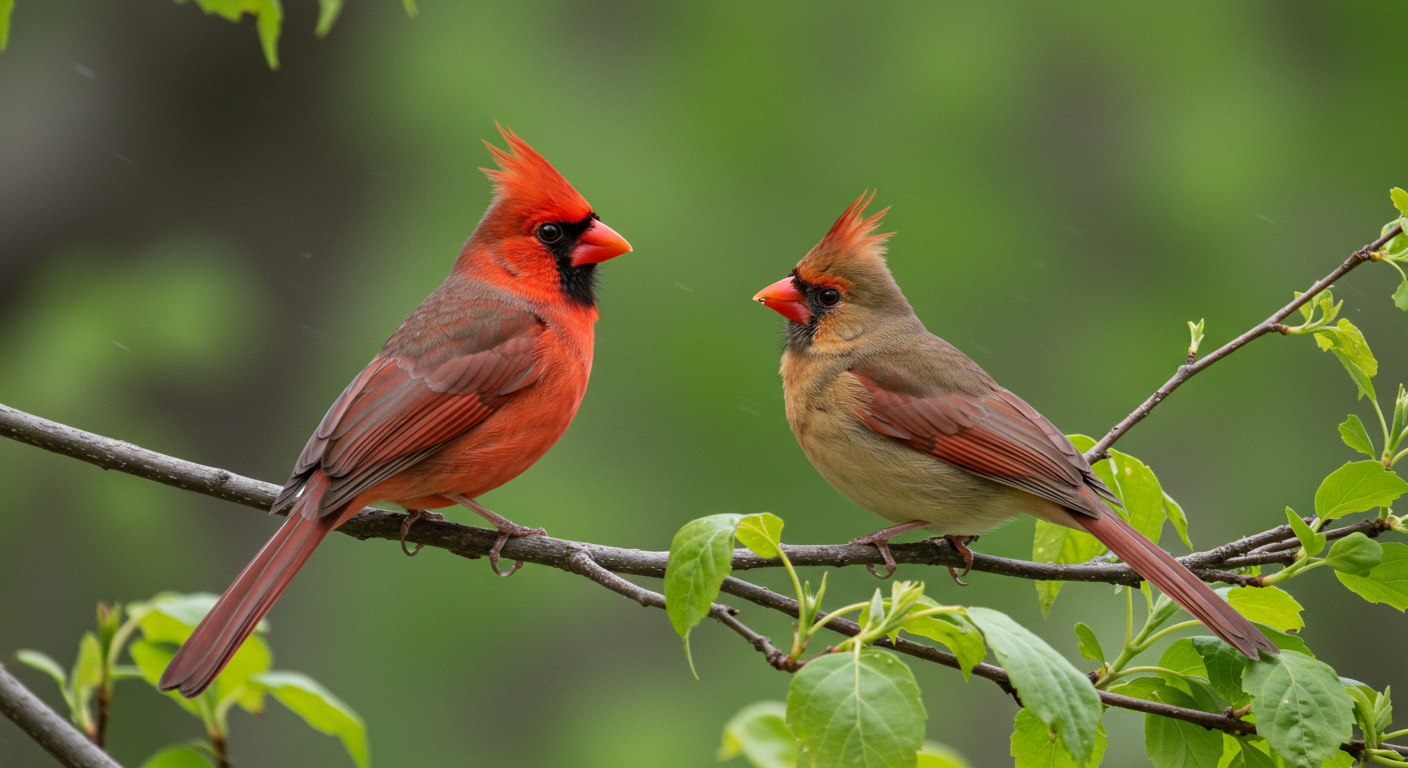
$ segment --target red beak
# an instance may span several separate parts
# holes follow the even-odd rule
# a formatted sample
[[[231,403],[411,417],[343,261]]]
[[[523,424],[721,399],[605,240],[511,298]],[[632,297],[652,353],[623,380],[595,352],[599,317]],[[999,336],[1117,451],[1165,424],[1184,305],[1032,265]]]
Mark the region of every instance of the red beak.
[[[793,277],[789,276],[765,288],[752,298],[770,308],[792,321],[805,324],[811,318],[811,313],[806,304],[804,295],[796,288]]]
[[[594,221],[591,226],[580,235],[572,252],[571,263],[574,267],[602,262],[633,250],[628,242],[612,229],[599,221]]]

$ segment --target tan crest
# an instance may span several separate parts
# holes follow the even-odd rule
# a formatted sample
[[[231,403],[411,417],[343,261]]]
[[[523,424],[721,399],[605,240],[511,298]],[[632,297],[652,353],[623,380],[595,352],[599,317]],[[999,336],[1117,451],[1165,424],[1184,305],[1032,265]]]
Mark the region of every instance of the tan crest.
[[[837,220],[825,236],[797,265],[796,272],[805,279],[819,279],[839,266],[858,261],[884,261],[885,243],[894,233],[875,233],[889,206],[868,217],[863,212],[874,198],[875,192],[866,192],[854,201]]]

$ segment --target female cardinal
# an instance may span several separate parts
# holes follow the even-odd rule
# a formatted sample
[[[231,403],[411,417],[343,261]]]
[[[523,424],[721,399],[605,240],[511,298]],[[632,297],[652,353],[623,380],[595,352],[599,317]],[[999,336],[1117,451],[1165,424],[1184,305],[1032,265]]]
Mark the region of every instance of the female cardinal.
[[[789,319],[781,368],[787,417],[801,447],[822,476],[854,503],[898,525],[852,541],[877,544],[893,573],[888,538],[921,527],[941,528],[972,564],[964,541],[1023,513],[1090,534],[1229,644],[1255,660],[1258,648],[1276,654],[1276,645],[1189,571],[1123,520],[1105,501],[1119,502],[1072,443],[1035,409],[999,385],[971,359],[923,327],[884,263],[886,234],[873,234],[885,210],[866,219],[862,213],[870,200],[861,195],[787,277],[763,289],[754,298]]]
[[[501,170],[484,169],[495,185],[494,200],[460,253],[447,279],[404,321],[373,360],[338,397],[306,445],[271,511],[288,510],[288,519],[228,589],[182,647],[161,677],[160,687],[192,698],[208,687],[325,535],[375,501],[392,501],[410,510],[401,536],[430,509],[461,503],[492,522],[501,534],[489,556],[496,573],[499,550],[509,537],[544,533],[511,523],[473,500],[517,476],[543,455],[565,431],[583,398],[591,366],[596,311],[593,290],[596,264],[632,250],[626,240],[600,221],[590,206],[548,162],[510,131],[500,128],[511,152],[487,144]]]

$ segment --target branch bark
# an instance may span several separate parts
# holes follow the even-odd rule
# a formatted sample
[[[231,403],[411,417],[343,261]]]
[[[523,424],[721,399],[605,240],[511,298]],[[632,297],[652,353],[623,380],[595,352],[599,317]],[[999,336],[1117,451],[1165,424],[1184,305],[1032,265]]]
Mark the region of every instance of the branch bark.
[[[1381,248],[1402,231],[1398,224],[1378,238],[1355,252],[1331,273],[1317,282],[1303,294],[1268,318],[1201,360],[1180,366],[1175,374],[1128,416],[1113,428],[1085,454],[1086,460],[1093,463],[1106,457],[1108,449],[1133,426],[1144,419],[1159,403],[1191,377],[1255,339],[1274,330],[1277,324],[1354,268],[1371,259],[1371,254]]]
[[[49,707],[12,675],[0,663],[0,712],[13,721],[61,763],[69,768],[123,768],[64,718]]]

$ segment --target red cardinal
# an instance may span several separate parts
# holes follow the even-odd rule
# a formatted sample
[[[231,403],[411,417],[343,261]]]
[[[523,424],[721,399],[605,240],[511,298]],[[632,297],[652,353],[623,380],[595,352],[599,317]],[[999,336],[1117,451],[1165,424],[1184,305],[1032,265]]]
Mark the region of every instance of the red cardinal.
[[[494,200],[460,253],[447,279],[402,323],[381,351],[338,397],[306,445],[271,511],[288,511],[288,519],[229,588],[175,656],[160,680],[160,687],[192,698],[208,687],[323,538],[370,503],[389,500],[410,510],[402,534],[428,510],[461,503],[492,522],[501,535],[489,557],[496,573],[499,550],[509,537],[544,533],[511,523],[473,500],[524,472],[558,440],[574,417],[587,385],[593,353],[593,326],[598,317],[593,292],[596,264],[632,250],[626,240],[600,221],[588,203],[540,155],[510,131],[500,128],[511,153],[487,144],[501,170],[485,170],[495,184]]]
[[[1106,502],[1118,502],[1073,444],[1035,409],[996,383],[982,368],[947,342],[929,333],[907,302],[884,262],[886,234],[873,234],[885,210],[867,219],[862,213],[869,201],[862,195],[785,278],[759,292],[754,298],[789,319],[781,368],[787,417],[800,445],[818,471],[841,493],[862,507],[898,525],[852,541],[877,544],[893,572],[887,539],[917,527],[942,529],[971,563],[972,554],[963,542],[1023,513],[1094,535],[1114,553],[1228,643],[1255,660],[1258,650],[1278,651],[1262,633],[1183,566],[1124,521]]]

